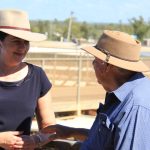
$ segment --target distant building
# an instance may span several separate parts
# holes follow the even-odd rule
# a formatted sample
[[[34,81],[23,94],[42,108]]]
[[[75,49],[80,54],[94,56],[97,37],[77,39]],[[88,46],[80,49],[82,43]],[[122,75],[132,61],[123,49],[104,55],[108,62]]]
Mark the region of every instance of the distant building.
[[[142,44],[144,45],[142,46],[146,46],[150,47],[150,39],[144,39]]]

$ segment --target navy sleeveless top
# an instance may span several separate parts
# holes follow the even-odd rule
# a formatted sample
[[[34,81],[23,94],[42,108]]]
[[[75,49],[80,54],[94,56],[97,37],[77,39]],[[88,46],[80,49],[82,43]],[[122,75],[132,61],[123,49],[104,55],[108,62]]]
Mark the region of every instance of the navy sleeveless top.
[[[0,132],[7,131],[23,131],[23,134],[27,135],[31,134],[30,133],[31,124],[37,104],[38,99],[43,96],[50,90],[51,86],[52,86],[45,73],[40,67],[27,63],[28,67],[29,65],[29,70],[27,75],[23,80],[16,82],[6,82],[0,81]]]

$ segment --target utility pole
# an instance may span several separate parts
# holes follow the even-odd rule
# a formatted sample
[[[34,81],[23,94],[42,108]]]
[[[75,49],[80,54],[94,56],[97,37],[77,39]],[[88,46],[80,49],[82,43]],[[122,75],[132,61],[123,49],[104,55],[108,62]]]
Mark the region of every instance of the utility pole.
[[[50,40],[52,40],[53,30],[52,25],[52,21],[50,21],[49,26],[49,34]]]
[[[71,32],[72,22],[73,16],[73,12],[71,12],[69,22],[68,32],[67,36],[67,40],[69,43],[70,39]]]

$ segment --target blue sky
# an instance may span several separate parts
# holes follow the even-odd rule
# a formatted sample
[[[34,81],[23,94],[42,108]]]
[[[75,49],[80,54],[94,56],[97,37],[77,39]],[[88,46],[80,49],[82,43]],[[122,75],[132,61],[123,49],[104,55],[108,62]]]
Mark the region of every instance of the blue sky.
[[[145,21],[150,21],[150,0],[143,0],[139,1],[135,0],[0,0],[0,7],[1,9],[6,8],[13,8],[22,9],[28,12],[30,17],[30,19],[54,20],[55,18],[58,20],[63,20],[67,19],[70,15],[71,11],[75,13],[73,15],[77,20],[78,21],[94,22],[101,23],[117,23],[122,20],[122,23],[128,23],[128,20],[134,17],[138,18],[139,16],[143,17]]]

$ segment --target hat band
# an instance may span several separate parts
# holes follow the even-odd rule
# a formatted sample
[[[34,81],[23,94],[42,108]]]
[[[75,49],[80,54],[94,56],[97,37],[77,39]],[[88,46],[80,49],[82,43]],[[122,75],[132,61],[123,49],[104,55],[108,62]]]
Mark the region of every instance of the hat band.
[[[30,29],[26,28],[15,27],[9,26],[0,26],[0,28],[7,29],[13,29],[18,30],[31,31]]]
[[[119,57],[112,54],[107,50],[102,48],[98,48],[96,44],[95,48],[100,51],[104,53],[105,55],[106,53],[106,57],[105,61],[108,63],[111,55],[112,56],[117,58],[120,59],[127,61],[134,62],[138,62],[140,60],[132,60]]]

